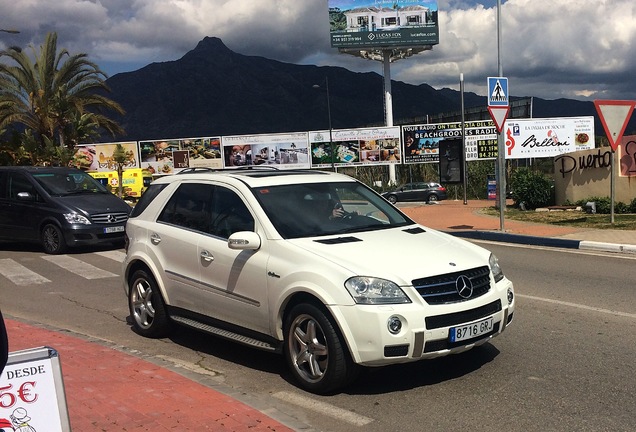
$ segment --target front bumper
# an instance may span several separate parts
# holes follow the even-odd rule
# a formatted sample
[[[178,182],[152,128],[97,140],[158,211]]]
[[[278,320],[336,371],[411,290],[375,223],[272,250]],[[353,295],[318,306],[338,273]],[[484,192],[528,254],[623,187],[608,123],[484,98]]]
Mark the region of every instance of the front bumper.
[[[502,333],[513,320],[515,305],[513,285],[509,280],[503,279],[486,295],[467,302],[431,306],[424,303],[416,303],[396,305],[356,306],[331,308],[336,319],[347,324],[343,331],[355,363],[367,366],[380,366],[417,361],[462,352],[483,344]],[[478,336],[452,343],[450,336],[450,328],[481,322],[489,317],[493,318],[493,326],[489,331]],[[391,318],[398,318],[402,326],[399,333],[393,334],[389,331],[388,323]],[[511,302],[508,293],[512,293]]]
[[[97,245],[102,244],[123,242],[125,238],[125,223],[119,223],[115,224],[93,224],[87,225],[75,224],[62,227],[63,234],[67,245],[72,247],[77,246]]]

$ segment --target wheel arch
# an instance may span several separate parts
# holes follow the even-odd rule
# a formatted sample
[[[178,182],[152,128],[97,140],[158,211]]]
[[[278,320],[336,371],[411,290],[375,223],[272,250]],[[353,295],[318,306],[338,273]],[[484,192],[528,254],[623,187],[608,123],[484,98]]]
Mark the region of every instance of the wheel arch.
[[[277,316],[276,331],[277,337],[284,342],[284,324],[289,313],[296,305],[306,303],[311,304],[321,310],[330,321],[344,345],[351,360],[355,363],[359,363],[360,359],[357,353],[357,348],[355,344],[355,340],[349,329],[343,316],[339,314],[337,308],[330,307],[324,303],[317,297],[307,292],[296,292],[286,299],[281,306]]]

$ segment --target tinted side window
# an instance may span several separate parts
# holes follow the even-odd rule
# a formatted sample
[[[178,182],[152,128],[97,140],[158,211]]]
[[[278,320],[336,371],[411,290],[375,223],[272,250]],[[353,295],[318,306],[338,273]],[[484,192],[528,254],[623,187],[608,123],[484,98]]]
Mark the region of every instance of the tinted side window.
[[[186,183],[179,186],[162,211],[158,219],[161,222],[167,223],[198,231],[205,232],[209,231],[210,212],[209,208],[213,190],[213,186],[209,185],[190,183]]]
[[[18,193],[23,192],[27,192],[31,194],[35,199],[35,201],[41,201],[41,200],[34,186],[24,174],[20,173],[11,173],[9,176],[9,198],[13,200],[18,200]]]
[[[232,233],[240,231],[254,231],[254,219],[240,197],[234,192],[223,187],[217,187],[214,194],[213,201],[211,226],[209,232],[214,235],[224,238],[228,238]]]
[[[132,218],[139,216],[148,206],[155,198],[168,184],[153,184],[143,193],[141,197],[136,204],[131,213],[129,217]]]

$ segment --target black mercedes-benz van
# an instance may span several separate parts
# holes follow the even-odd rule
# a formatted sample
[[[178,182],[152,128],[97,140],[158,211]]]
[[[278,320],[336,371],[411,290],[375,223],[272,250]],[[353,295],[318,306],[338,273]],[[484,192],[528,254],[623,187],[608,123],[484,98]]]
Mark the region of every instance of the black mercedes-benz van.
[[[61,254],[71,247],[109,243],[123,246],[125,226],[131,207],[121,199],[111,193],[102,185],[84,172],[76,168],[15,166],[11,167],[0,167],[0,239],[19,242],[24,241],[40,243],[47,254]]]

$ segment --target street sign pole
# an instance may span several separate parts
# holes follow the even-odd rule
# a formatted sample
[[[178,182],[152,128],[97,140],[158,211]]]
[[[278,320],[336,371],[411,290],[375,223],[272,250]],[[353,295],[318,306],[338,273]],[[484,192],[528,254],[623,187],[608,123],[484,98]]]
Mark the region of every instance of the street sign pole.
[[[506,207],[506,181],[505,158],[505,139],[503,131],[505,120],[509,111],[509,102],[508,79],[500,76],[498,77],[488,77],[488,109],[499,133],[498,138],[498,149],[496,178],[500,216],[500,230],[505,231],[504,223],[505,219],[504,214]]]
[[[612,149],[610,165],[610,220],[613,225],[615,219],[614,214],[615,190],[615,152],[631,116],[636,105],[636,101],[614,100],[595,100],[594,104],[603,126]]]

